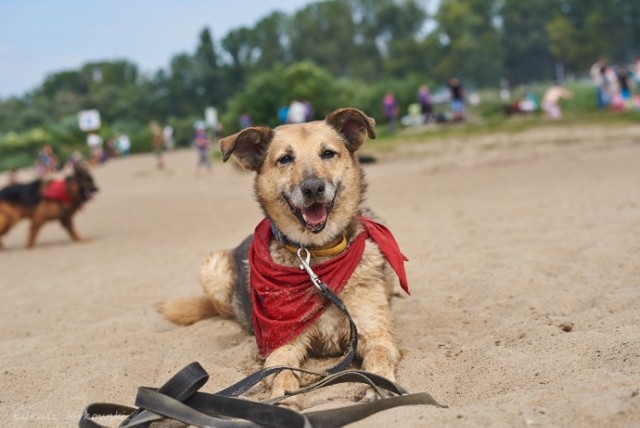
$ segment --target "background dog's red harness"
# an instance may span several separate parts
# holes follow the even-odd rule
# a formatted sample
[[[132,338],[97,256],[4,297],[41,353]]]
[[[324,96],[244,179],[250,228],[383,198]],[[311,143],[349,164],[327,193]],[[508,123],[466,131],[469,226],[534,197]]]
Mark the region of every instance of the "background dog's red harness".
[[[53,200],[64,202],[71,202],[71,199],[67,190],[66,183],[64,179],[50,181],[45,188],[42,194],[43,198]]]

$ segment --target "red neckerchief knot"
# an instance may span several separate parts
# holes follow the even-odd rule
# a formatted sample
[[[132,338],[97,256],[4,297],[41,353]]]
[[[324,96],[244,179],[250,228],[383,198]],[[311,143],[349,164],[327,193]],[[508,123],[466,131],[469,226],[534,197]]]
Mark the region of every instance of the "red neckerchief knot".
[[[306,272],[297,268],[277,264],[271,259],[269,245],[273,235],[270,220],[266,218],[255,229],[254,238],[249,250],[251,296],[253,304],[252,320],[260,357],[265,357],[278,348],[292,340],[305,330],[323,313],[329,302],[317,294]],[[342,291],[359,263],[364,252],[366,239],[371,238],[377,245],[397,275],[404,291],[409,294],[404,262],[408,260],[401,252],[395,239],[389,230],[383,225],[365,217],[358,217],[365,228],[344,252],[324,263],[312,266],[315,272],[334,294],[338,294]]]
[[[71,202],[71,199],[68,193],[65,180],[61,179],[55,180],[49,182],[44,190],[42,195],[45,199],[49,199],[64,202]]]

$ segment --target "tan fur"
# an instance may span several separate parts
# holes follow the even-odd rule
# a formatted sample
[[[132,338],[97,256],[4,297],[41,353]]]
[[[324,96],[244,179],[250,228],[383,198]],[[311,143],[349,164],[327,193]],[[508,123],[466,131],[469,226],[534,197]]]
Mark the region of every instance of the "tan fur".
[[[204,292],[219,315],[226,318],[231,317],[232,313],[231,309],[233,289],[236,275],[234,270],[230,252],[226,251],[219,251],[213,253],[206,259],[201,264],[199,275],[199,280]]]
[[[216,311],[208,298],[203,296],[188,298],[177,298],[157,303],[155,306],[156,310],[163,314],[167,319],[176,324],[185,326],[190,325],[200,320],[218,315]]]
[[[346,230],[349,242],[353,240],[363,228],[356,216],[367,209],[362,206],[365,187],[362,170],[354,154],[367,136],[374,137],[372,120],[355,109],[343,109],[330,114],[325,121],[294,125],[284,125],[273,130],[266,128],[250,128],[220,141],[225,161],[233,152],[244,167],[256,171],[255,192],[264,212],[287,238],[307,246],[321,246],[334,240]],[[357,325],[359,333],[358,355],[364,369],[395,381],[395,370],[400,357],[392,332],[392,319],[389,304],[395,281],[393,272],[377,246],[371,241],[367,241],[362,259],[340,296]],[[299,367],[309,355],[340,355],[347,343],[349,335],[349,323],[339,310],[331,306],[319,317],[317,321],[295,339],[272,352],[265,360],[265,367],[284,365]],[[200,273],[201,284],[212,305],[225,317],[232,313],[235,268],[230,252],[217,252],[212,254],[202,265]],[[326,197],[334,197],[334,203],[323,230],[312,232],[292,213],[291,202],[300,199],[299,190],[303,181],[310,177],[321,179],[326,185]],[[276,397],[299,387],[299,379],[290,372],[282,372],[271,381],[271,396]],[[277,240],[272,240],[270,247],[271,258],[277,263],[288,266],[299,266],[299,260]],[[170,310],[166,307],[160,311],[167,317],[181,318],[179,305],[171,303]],[[327,258],[311,259],[312,266],[324,262]],[[293,162],[283,162],[283,155],[293,157]],[[336,156],[324,157],[327,150]],[[299,407],[300,403],[294,400],[290,405]],[[373,397],[369,390],[367,398]]]
[[[199,273],[199,280],[205,296],[189,298],[174,298],[156,303],[155,308],[169,320],[179,325],[188,325],[217,315],[227,318],[231,317],[232,294],[235,281],[235,274],[230,252],[226,251],[218,251],[212,253],[201,262]]]

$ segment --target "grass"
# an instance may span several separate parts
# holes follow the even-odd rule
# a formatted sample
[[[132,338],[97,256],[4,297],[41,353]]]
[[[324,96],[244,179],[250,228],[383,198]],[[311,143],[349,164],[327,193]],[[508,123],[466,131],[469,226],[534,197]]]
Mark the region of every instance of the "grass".
[[[540,127],[590,126],[595,125],[610,127],[614,127],[635,124],[640,124],[640,112],[628,111],[623,112],[595,111],[584,112],[566,108],[562,119],[558,121],[547,121],[540,112],[529,116],[513,116],[508,118],[500,116],[481,117],[477,116],[471,110],[471,118],[468,122],[438,124],[420,129],[402,128],[395,133],[391,133],[384,129],[384,123],[377,139],[367,142],[367,150],[383,153],[389,153],[399,144],[409,143],[416,144],[451,138],[464,138],[497,133],[516,134]]]

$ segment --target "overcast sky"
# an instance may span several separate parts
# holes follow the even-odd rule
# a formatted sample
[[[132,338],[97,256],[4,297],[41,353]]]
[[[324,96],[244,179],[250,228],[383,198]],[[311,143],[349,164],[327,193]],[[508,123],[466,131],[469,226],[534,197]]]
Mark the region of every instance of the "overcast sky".
[[[167,67],[171,58],[178,53],[195,51],[200,31],[205,27],[209,28],[216,43],[232,29],[246,26],[251,27],[261,18],[276,10],[290,14],[315,0],[64,0],[0,0],[0,99],[15,95],[20,96],[40,85],[48,74],[65,70],[78,69],[83,63],[103,60],[126,59],[137,65],[142,72],[151,72]]]

